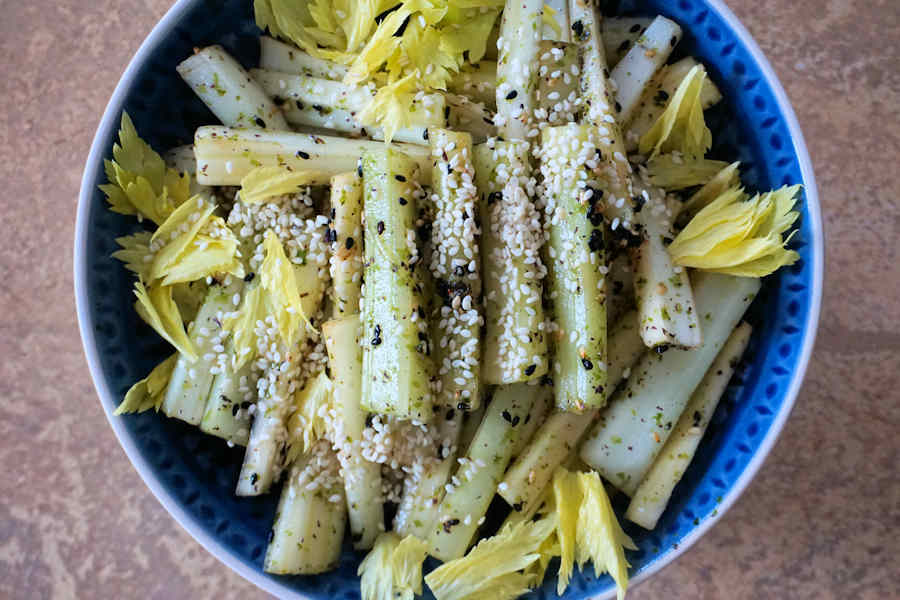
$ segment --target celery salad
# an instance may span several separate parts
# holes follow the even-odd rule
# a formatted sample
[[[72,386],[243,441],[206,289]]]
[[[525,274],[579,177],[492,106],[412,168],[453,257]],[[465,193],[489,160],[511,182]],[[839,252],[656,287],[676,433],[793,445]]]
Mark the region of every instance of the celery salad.
[[[541,0],[255,0],[255,18],[262,32],[260,65],[248,70],[218,45],[198,49],[174,68],[221,122],[197,128],[193,145],[156,154],[124,114],[103,190],[113,211],[137,217],[138,232],[118,239],[117,257],[135,274],[135,309],[174,352],[128,391],[116,414],[156,410],[245,449],[236,495],[281,494],[263,565],[273,574],[316,574],[336,566],[346,534],[361,554],[361,589],[364,600],[411,599],[427,586],[438,600],[514,598],[541,584],[551,560],[558,557],[557,590],[565,592],[575,567],[612,575],[621,599],[628,584],[628,550],[636,549],[611,508],[611,493],[630,498],[624,518],[652,530],[690,462],[752,332],[742,318],[767,274],[798,259],[788,247],[800,186],[750,194],[740,183],[740,165],[705,158],[713,140],[703,112],[722,98],[703,65],[693,58],[669,61],[683,30],[669,18],[606,18],[583,0],[546,3]],[[500,526],[485,515],[498,494],[508,516]],[[427,555],[444,563],[423,577]]]

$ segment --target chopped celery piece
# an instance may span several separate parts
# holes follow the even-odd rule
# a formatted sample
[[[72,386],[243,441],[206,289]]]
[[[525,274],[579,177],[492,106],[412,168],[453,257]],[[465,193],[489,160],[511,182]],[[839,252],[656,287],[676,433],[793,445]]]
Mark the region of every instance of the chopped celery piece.
[[[538,85],[538,63],[542,33],[542,22],[543,0],[507,0],[502,16],[500,37],[497,43],[500,55],[497,65],[497,79],[496,98],[499,120],[498,127],[501,135],[507,140],[526,140],[532,129],[533,112],[536,107],[535,95]]]
[[[332,176],[330,193],[332,216],[332,255],[330,261],[330,271],[333,284],[334,317],[359,314],[363,271],[362,180],[355,171]]]
[[[692,350],[671,349],[664,353],[648,352],[637,365],[626,386],[614,396],[581,449],[581,458],[619,489],[631,497],[647,473],[697,386],[760,288],[760,280],[709,273],[698,273],[693,280],[697,308],[703,328],[703,342]]]

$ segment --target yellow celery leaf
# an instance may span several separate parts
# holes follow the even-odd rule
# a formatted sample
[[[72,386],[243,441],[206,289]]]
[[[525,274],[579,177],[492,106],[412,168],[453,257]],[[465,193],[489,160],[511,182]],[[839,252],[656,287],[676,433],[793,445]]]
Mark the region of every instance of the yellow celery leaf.
[[[427,544],[411,535],[401,539],[399,535],[393,532],[384,532],[379,535],[372,549],[361,562],[357,573],[361,578],[361,600],[411,600],[422,593],[422,566],[427,554]]]
[[[646,166],[650,181],[655,186],[663,188],[668,191],[674,191],[705,184],[730,165],[725,162],[690,156],[684,157],[676,153],[670,153],[656,156],[649,160]]]
[[[799,213],[793,210],[801,186],[787,186],[743,201],[743,194],[731,189],[722,194],[711,203],[699,211],[670,245],[669,251],[674,262],[679,265],[741,276],[760,277],[770,274],[781,267],[792,264],[799,258],[797,253],[785,247],[790,237],[782,237],[798,218]]]
[[[408,67],[409,71],[417,70],[421,84],[431,88],[446,90],[447,84],[454,74],[459,71],[461,53],[456,56],[447,53],[443,48],[443,34],[430,25],[424,28],[411,24],[403,37],[402,47],[409,62]]]
[[[335,3],[330,0],[309,0],[307,3],[307,9],[317,29],[332,34],[338,32],[339,28]]]
[[[410,123],[411,108],[416,95],[418,79],[416,71],[402,78],[379,89],[374,98],[358,116],[361,123],[370,126],[378,125],[383,128],[386,142],[390,142],[398,129],[409,127]]]
[[[345,83],[352,85],[361,83],[367,79],[381,67],[394,53],[401,45],[402,38],[393,36],[395,32],[401,27],[407,18],[411,16],[411,11],[404,6],[391,13],[383,20],[350,67],[348,72],[344,79]]]
[[[628,587],[628,563],[624,554],[624,549],[637,550],[637,546],[623,530],[617,520],[601,479],[596,472],[577,474],[583,496],[579,512],[576,540],[577,560],[581,568],[589,560],[593,562],[596,576],[608,571],[616,583],[618,600],[623,600]]]
[[[168,198],[171,202],[173,210],[187,201],[191,196],[191,175],[188,173],[184,173],[172,168],[167,168],[164,180],[164,184]]]
[[[179,355],[175,353],[155,367],[146,378],[140,380],[127,391],[123,400],[113,413],[117,415],[143,412],[152,408],[158,411],[162,405],[165,395],[165,391]]]
[[[374,19],[379,13],[384,2],[377,0],[357,0],[354,2],[350,2],[348,7],[347,16],[341,20],[340,26],[344,32],[346,43],[346,51],[351,52],[357,51],[369,36],[375,25]]]
[[[142,176],[132,177],[114,162],[113,169],[116,174],[116,180],[126,199],[135,208],[135,213],[149,219],[158,224],[163,222],[175,207],[173,202],[168,198],[168,191],[164,188],[158,195],[148,180]]]
[[[177,261],[168,267],[162,280],[163,285],[173,285],[179,283],[186,283],[203,279],[209,276],[229,274],[235,277],[243,277],[245,273],[242,262],[235,257],[238,246],[236,239],[229,239],[215,238],[201,234],[196,237],[191,245],[182,254]]]
[[[215,205],[203,202],[199,211],[195,202],[189,202],[176,209],[172,214],[153,235],[153,242],[160,241],[163,245],[156,254],[151,267],[150,279],[153,280],[164,277],[169,269],[179,260],[182,254],[195,239],[202,228],[206,225],[215,209]]]
[[[138,211],[130,201],[121,188],[116,183],[108,183],[97,186],[105,195],[111,211],[117,213],[127,215],[137,215]],[[104,161],[111,165],[111,161]]]
[[[556,18],[557,12],[553,7],[547,4],[544,4],[542,15],[542,21],[545,26],[549,26],[553,31],[557,39],[562,38],[562,30]]]
[[[316,42],[305,29],[311,24],[311,18],[304,2],[298,2],[294,0],[268,0],[271,17],[280,36],[290,41],[313,56],[320,56]],[[270,25],[270,31],[274,32]]]
[[[243,203],[248,204],[262,203],[274,197],[298,192],[300,188],[307,186],[323,178],[322,173],[315,171],[307,171],[289,170],[283,167],[271,166],[263,166],[255,168],[242,178],[241,182],[240,199]]]
[[[276,234],[270,229],[265,232],[263,245],[265,256],[259,268],[260,286],[266,293],[266,300],[270,313],[274,318],[281,337],[288,346],[292,346],[301,324],[308,321],[303,309],[292,263],[286,256],[283,247]]]
[[[558,538],[559,552],[561,559],[558,577],[557,592],[560,596],[566,590],[574,568],[575,556],[576,537],[578,526],[579,511],[583,496],[578,475],[560,467],[554,474],[552,488],[557,519],[556,537]]]
[[[150,268],[154,253],[150,249],[152,233],[147,231],[142,231],[131,235],[120,237],[115,240],[121,249],[113,252],[112,256],[124,263],[127,269],[135,273],[144,281],[148,281]]]
[[[712,144],[711,133],[705,123],[700,95],[706,76],[706,71],[702,65],[696,65],[687,74],[668,103],[666,108],[653,125],[639,140],[639,152],[653,156],[663,152],[678,151],[685,155],[696,156],[703,156]]]
[[[473,64],[478,63],[485,55],[489,38],[499,14],[498,10],[490,10],[485,13],[481,13],[460,23],[449,23],[441,28],[440,47],[443,52],[452,56],[456,56],[462,59],[468,56],[468,61]]]
[[[129,115],[123,111],[120,128],[118,133],[119,143],[113,145],[113,153],[114,161],[123,173],[127,173],[130,178],[143,178],[149,183],[156,195],[160,194],[163,190],[166,167],[162,157],[157,153],[143,140],[139,137]]]
[[[328,413],[332,408],[332,383],[323,370],[318,376],[309,380],[305,386],[294,393],[294,411],[288,422],[288,431],[291,444],[287,464],[292,463],[294,459],[309,451],[318,440],[323,439],[328,431]]]
[[[268,30],[273,36],[279,37],[287,39],[286,35],[278,26],[275,18],[274,11],[271,0],[254,0],[253,5],[255,22],[260,29],[264,31]]]
[[[172,285],[173,298],[178,308],[184,322],[189,323],[194,321],[201,305],[205,300],[209,287],[204,279]]]
[[[504,527],[494,536],[483,539],[463,557],[445,563],[426,576],[425,581],[438,600],[474,600],[486,598],[493,600],[505,600],[517,597],[539,583],[533,573],[523,572],[541,558],[540,550],[546,541],[555,531],[557,519],[549,517],[536,521],[525,521]]]
[[[680,214],[691,216],[714,200],[723,193],[730,188],[736,187],[739,183],[739,162],[734,162],[725,167],[713,177],[699,190],[692,195],[682,206]]]
[[[148,323],[158,334],[169,342],[184,356],[193,362],[197,360],[196,352],[185,330],[179,310],[173,299],[171,287],[158,285],[147,288],[139,280],[135,285],[134,293],[137,299],[135,309],[144,321]]]

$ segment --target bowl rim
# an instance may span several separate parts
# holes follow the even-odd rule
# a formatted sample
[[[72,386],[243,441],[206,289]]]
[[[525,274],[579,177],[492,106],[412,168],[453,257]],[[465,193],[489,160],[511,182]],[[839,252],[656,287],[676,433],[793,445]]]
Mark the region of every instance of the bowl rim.
[[[213,556],[254,585],[275,596],[308,600],[308,596],[264,575],[261,571],[238,557],[226,546],[205,532],[186,511],[179,501],[165,489],[153,468],[139,450],[122,421],[113,415],[114,395],[106,383],[101,365],[89,308],[87,281],[87,247],[90,206],[96,185],[97,165],[108,151],[104,142],[116,127],[127,95],[141,67],[177,23],[200,0],[177,0],[152,29],[129,62],[107,104],[92,142],[82,178],[78,201],[74,243],[74,288],[79,331],[92,380],[107,419],[125,453],[150,491],[179,525]],[[748,30],[722,0],[704,0],[732,30],[748,50],[774,94],[778,110],[784,117],[801,171],[812,236],[812,281],[809,311],[804,326],[805,334],[797,364],[784,395],[784,400],[770,427],[740,477],[725,494],[715,516],[708,517],[685,536],[676,549],[671,549],[630,581],[632,586],[644,581],[687,551],[731,508],[752,481],[772,449],[792,410],[804,379],[815,342],[820,317],[824,274],[824,233],[817,187],[809,153],[795,113],[784,89],[773,68]],[[615,589],[594,598],[598,600],[614,596]]]

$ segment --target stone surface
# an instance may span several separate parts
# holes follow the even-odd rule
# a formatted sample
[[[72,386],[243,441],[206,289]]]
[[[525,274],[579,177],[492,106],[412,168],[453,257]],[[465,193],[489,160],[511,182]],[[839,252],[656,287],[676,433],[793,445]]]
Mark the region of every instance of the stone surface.
[[[798,113],[818,176],[827,236],[827,286],[820,335],[807,380],[788,425],[758,477],[733,509],[685,555],[629,594],[629,598],[898,598],[900,593],[897,564],[900,505],[897,429],[900,424],[900,269],[895,242],[900,234],[900,190],[896,164],[900,154],[900,4],[893,0],[853,3],[842,0],[763,0],[731,4],[775,66]],[[74,310],[71,268],[75,208],[82,167],[103,108],[130,56],[169,4],[161,0],[83,2],[64,0],[52,3],[3,2],[0,23],[0,99],[0,178],[5,196],[0,244],[0,396],[5,402],[0,427],[0,459],[8,470],[0,484],[0,598],[248,598],[263,594],[222,565],[182,531],[146,489],[115,440],[96,399],[81,350]]]

